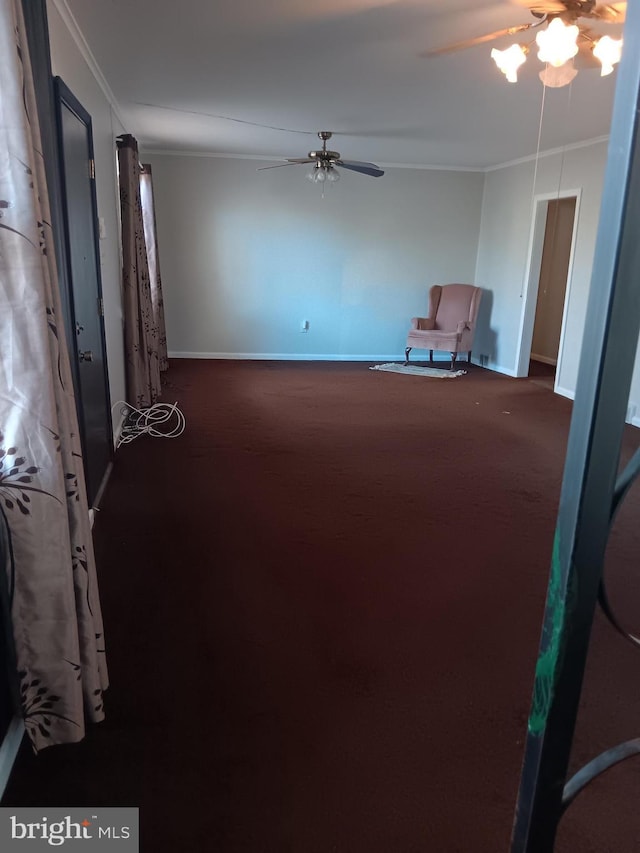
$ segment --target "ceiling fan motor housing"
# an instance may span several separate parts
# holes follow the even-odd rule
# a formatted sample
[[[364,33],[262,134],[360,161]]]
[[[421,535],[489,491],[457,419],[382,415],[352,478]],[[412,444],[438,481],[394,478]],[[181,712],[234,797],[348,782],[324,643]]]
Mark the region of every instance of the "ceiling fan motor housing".
[[[598,17],[596,10],[596,0],[559,0],[565,7],[565,11],[543,13],[531,10],[534,15],[547,21],[550,21],[557,17],[564,21],[567,24],[573,24],[581,17]]]
[[[327,163],[340,159],[340,154],[339,152],[327,150],[326,146],[327,140],[331,138],[332,133],[327,131],[320,131],[317,135],[323,142],[323,146],[321,150],[317,151],[310,151],[308,154],[309,158],[315,159],[322,162]]]
[[[324,149],[319,151],[310,151],[308,154],[309,158],[328,162],[340,159],[340,155],[339,152],[326,150]]]

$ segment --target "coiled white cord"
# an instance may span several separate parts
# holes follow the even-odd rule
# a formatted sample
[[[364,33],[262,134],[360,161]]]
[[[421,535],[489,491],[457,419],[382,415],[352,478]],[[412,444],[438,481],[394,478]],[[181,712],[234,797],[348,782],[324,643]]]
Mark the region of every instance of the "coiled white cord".
[[[131,442],[141,435],[145,434],[160,438],[175,438],[182,434],[186,426],[186,420],[182,412],[177,406],[177,402],[173,404],[158,402],[147,408],[138,409],[123,401],[117,401],[112,408],[112,412],[116,407],[121,406],[121,413],[125,419],[116,447]]]

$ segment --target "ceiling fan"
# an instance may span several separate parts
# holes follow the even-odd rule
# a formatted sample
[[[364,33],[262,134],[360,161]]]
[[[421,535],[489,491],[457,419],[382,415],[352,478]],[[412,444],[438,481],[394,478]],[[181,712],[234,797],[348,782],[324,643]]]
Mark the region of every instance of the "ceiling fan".
[[[339,172],[336,166],[375,177],[382,176],[385,172],[373,163],[348,160],[342,160],[339,152],[327,150],[327,141],[334,135],[328,131],[320,131],[317,135],[322,141],[322,149],[315,151],[310,151],[306,158],[288,158],[286,163],[277,164],[273,166],[261,167],[257,170],[273,169],[291,165],[313,164],[311,171],[307,174],[307,178],[314,183],[334,182],[339,179]]]
[[[622,41],[603,36],[580,22],[584,18],[604,24],[624,24],[627,2],[603,2],[599,0],[510,0],[514,4],[528,8],[536,20],[502,29],[424,52],[423,56],[432,57],[490,42],[508,35],[515,35],[537,29],[536,40],[539,49],[538,58],[548,66],[539,75],[545,85],[556,87],[567,85],[577,73],[570,60],[578,54],[586,65],[597,65],[599,60],[602,75],[609,74],[620,58]],[[501,51],[494,48],[491,52],[491,56],[510,82],[517,82],[517,69],[525,60],[531,48],[532,43],[515,43],[505,50]]]

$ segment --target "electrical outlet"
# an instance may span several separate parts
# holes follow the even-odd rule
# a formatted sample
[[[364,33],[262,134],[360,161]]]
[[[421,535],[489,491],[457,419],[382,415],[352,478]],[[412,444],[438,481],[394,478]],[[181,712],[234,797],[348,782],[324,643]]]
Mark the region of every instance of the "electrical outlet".
[[[305,333],[309,331],[309,325],[310,325],[308,320],[302,320],[300,326],[300,332]]]

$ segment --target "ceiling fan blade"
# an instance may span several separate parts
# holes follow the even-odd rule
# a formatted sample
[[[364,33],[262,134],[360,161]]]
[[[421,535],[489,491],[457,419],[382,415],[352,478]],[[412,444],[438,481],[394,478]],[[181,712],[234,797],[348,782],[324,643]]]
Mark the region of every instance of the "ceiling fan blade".
[[[292,163],[283,163],[275,165],[266,167],[258,167],[257,170],[258,171],[273,169],[280,168],[286,166],[295,165]]]
[[[376,177],[384,175],[384,171],[374,164],[373,163],[354,161],[336,160],[334,165],[350,170]]]
[[[532,23],[529,23],[506,28],[487,34],[451,44],[444,47],[430,50],[421,53],[420,56],[425,57],[431,57],[456,51],[469,48],[477,45],[492,41],[506,35],[513,35],[527,30],[536,25]]]
[[[560,0],[511,0],[512,4],[529,9],[533,13],[537,15],[544,15],[549,14],[562,13],[567,11],[567,5]]]
[[[575,0],[564,2],[560,0],[511,0],[512,4],[529,9],[535,15],[556,14],[561,14],[569,9],[579,14],[580,0]],[[623,2],[598,2],[592,12],[585,11],[583,16],[594,18],[613,23],[624,23],[627,3]]]
[[[624,23],[626,16],[626,12],[627,2],[615,2],[597,5],[592,16],[604,21],[611,23]]]
[[[266,167],[258,167],[257,169],[258,171],[271,169],[284,167],[285,166],[296,165],[315,162],[316,161],[308,158],[302,159],[290,159],[286,162]]]

